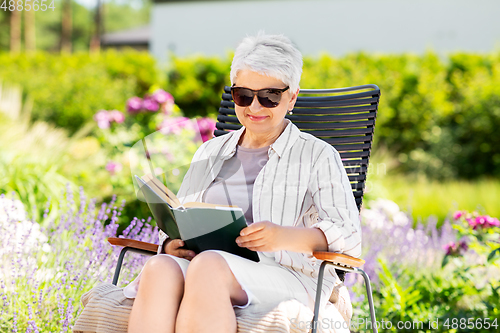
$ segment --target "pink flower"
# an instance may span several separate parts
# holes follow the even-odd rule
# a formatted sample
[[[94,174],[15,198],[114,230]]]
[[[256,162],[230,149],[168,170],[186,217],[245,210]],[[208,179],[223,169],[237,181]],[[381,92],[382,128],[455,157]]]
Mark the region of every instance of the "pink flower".
[[[172,104],[174,103],[174,99],[172,95],[169,93],[161,89],[158,89],[153,93],[152,98],[159,104],[167,103],[167,102]]]
[[[132,97],[127,100],[127,111],[132,114],[140,112],[142,110],[142,106],[143,102],[141,98],[137,97]]]
[[[177,134],[175,135],[181,134],[182,130],[185,129],[192,130],[194,129],[191,120],[185,117],[179,117],[175,118],[168,118],[163,120],[159,127],[159,131],[165,135],[170,134]]]
[[[96,121],[99,128],[103,129],[107,129],[110,127],[110,123],[108,113],[108,111],[104,110],[99,110],[94,116],[94,120]]]
[[[152,97],[148,96],[149,97],[145,97],[142,104],[143,109],[148,110],[146,111],[154,112],[158,111],[159,107],[159,105]]]
[[[492,227],[500,227],[500,221],[496,218],[491,217],[487,215],[483,215],[485,216],[478,216],[474,218],[468,218],[466,219],[470,226],[475,230],[479,228],[482,229],[486,229]]]
[[[461,255],[468,250],[468,246],[465,240],[462,240],[457,243],[456,243],[452,241],[444,245],[443,248],[446,252],[446,255],[450,255],[455,256]]]
[[[474,229],[476,229],[476,220],[473,218],[466,218],[467,223],[468,221],[469,226],[473,228]]]
[[[453,216],[454,220],[458,220],[459,219],[467,213],[464,211],[456,211]]]
[[[122,165],[113,161],[109,161],[106,166],[106,170],[112,175],[113,175],[118,172],[122,170]]]
[[[490,227],[500,227],[500,222],[497,218],[493,218],[489,216],[486,216],[486,224]]]
[[[216,128],[216,122],[211,119],[207,117],[196,120],[199,128],[201,136],[203,142],[207,141],[213,137],[213,133]]]
[[[113,111],[109,111],[108,117],[109,117],[110,122],[123,123],[125,119],[125,115],[121,112],[117,110],[111,110]]]

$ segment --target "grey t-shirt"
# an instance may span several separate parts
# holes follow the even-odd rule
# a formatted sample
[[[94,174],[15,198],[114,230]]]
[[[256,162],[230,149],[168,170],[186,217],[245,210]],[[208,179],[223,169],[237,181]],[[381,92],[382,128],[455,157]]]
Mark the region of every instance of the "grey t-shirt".
[[[252,204],[253,186],[257,176],[268,160],[268,154],[269,146],[255,149],[245,148],[237,145],[235,154],[229,159],[225,161],[218,175],[205,192],[202,201],[208,203],[230,205],[236,205],[242,209],[248,224],[253,223]]]

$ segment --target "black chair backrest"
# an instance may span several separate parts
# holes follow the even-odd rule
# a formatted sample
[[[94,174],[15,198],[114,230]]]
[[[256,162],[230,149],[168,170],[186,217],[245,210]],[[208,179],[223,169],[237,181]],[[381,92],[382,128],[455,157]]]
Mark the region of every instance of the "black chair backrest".
[[[372,144],[376,117],[380,95],[380,89],[375,85],[363,85],[353,87],[333,89],[301,89],[296,103],[291,115],[287,114],[286,118],[290,120],[301,130],[329,143],[339,152],[349,178],[358,209],[360,210],[364,191],[367,171]],[[219,136],[241,128],[241,124],[236,117],[230,87],[226,86],[223,92],[214,136]]]

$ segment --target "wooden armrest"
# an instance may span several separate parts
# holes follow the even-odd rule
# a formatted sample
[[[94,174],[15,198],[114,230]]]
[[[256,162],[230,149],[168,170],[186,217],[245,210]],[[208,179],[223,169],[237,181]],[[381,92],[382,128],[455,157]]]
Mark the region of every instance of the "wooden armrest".
[[[107,239],[110,244],[125,247],[130,247],[143,250],[152,252],[157,253],[158,247],[158,245],[156,244],[149,243],[130,239],[111,237]]]
[[[364,260],[353,257],[348,255],[332,252],[315,251],[314,253],[313,251],[313,256],[318,259],[333,262],[352,267],[358,267],[362,266],[365,262]]]

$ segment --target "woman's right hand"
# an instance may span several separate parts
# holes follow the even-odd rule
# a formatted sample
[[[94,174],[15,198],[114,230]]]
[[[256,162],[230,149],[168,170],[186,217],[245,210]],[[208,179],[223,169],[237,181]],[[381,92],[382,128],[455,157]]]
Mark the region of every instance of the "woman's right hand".
[[[194,251],[189,250],[185,249],[180,249],[180,247],[184,246],[184,242],[180,239],[169,239],[165,242],[164,247],[164,253],[176,256],[176,257],[183,258],[189,260],[194,259],[192,258],[196,255]]]

